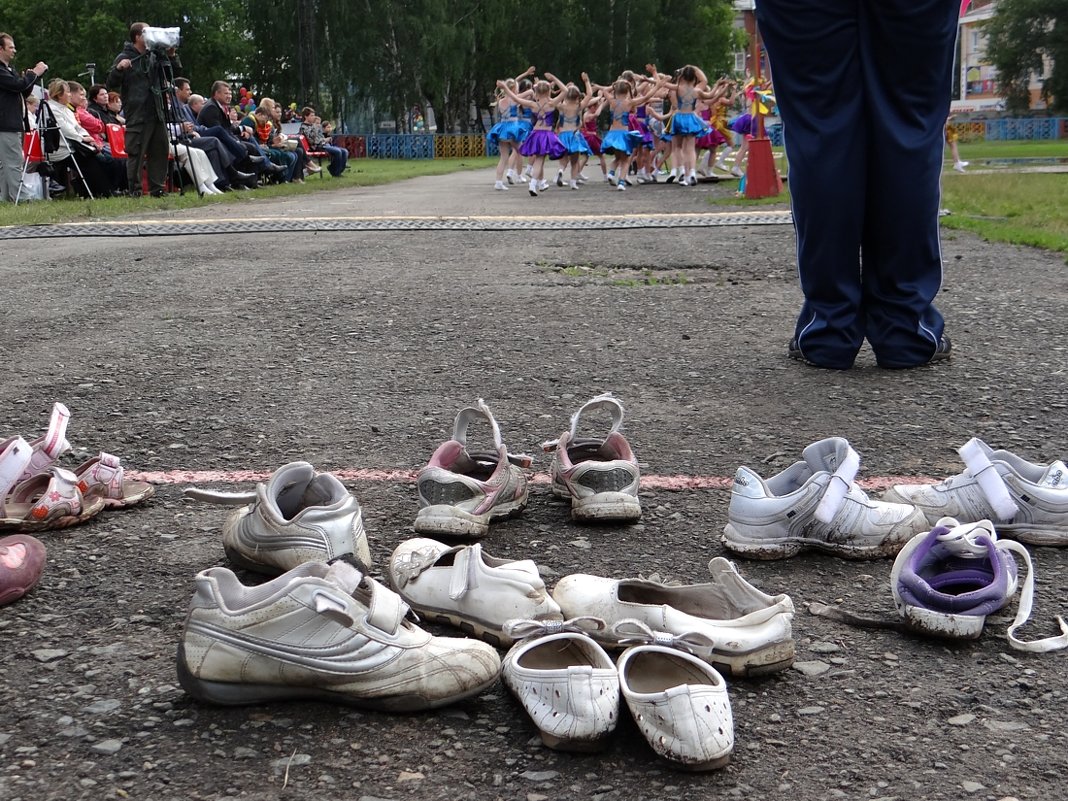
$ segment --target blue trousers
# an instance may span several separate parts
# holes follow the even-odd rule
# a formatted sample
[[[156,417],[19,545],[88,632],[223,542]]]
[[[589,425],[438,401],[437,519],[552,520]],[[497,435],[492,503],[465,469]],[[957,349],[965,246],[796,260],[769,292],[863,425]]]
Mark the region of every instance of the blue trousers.
[[[866,337],[881,367],[902,368],[927,363],[935,352],[945,324],[933,301],[943,281],[938,219],[945,125],[949,108],[959,0],[761,0],[757,5],[758,22],[771,64],[776,99],[783,122],[796,235],[799,279],[805,299],[794,332],[804,359],[823,367],[849,369]]]

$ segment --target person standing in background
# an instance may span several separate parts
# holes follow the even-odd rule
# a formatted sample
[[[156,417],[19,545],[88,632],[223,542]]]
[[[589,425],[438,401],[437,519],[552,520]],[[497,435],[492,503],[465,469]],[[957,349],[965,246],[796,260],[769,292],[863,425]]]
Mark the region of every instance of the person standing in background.
[[[34,83],[49,67],[43,62],[39,62],[31,69],[19,74],[12,68],[11,64],[17,52],[13,38],[10,34],[0,32],[0,199],[13,202],[18,198],[23,160],[23,135],[26,130],[26,117],[25,98],[30,95]]]

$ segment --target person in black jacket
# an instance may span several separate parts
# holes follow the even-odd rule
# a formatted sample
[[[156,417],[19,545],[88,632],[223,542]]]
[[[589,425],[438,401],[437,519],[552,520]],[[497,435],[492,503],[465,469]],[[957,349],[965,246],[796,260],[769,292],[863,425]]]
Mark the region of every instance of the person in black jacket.
[[[38,62],[33,69],[26,71],[20,75],[10,65],[17,51],[12,36],[6,33],[0,33],[0,198],[5,201],[15,201],[19,191],[23,158],[23,134],[26,129],[26,116],[24,98],[29,95],[35,82],[48,68],[44,62]]]
[[[163,77],[160,72],[159,58],[169,58],[174,67],[180,66],[173,48],[164,55],[148,50],[143,33],[148,24],[137,21],[130,26],[130,39],[115,59],[107,80],[108,88],[118,88],[121,94],[126,122],[125,146],[128,155],[127,168],[130,195],[140,195],[142,161],[146,162],[150,193],[156,197],[164,195],[168,166],[168,150],[169,140],[163,96]]]

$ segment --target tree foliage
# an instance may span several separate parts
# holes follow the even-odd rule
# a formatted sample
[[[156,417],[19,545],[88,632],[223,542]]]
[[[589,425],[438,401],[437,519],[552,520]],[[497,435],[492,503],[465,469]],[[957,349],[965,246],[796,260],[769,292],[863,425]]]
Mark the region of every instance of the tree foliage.
[[[51,65],[48,77],[76,78],[88,62],[96,62],[98,80],[103,78],[127,37],[128,26],[135,21],[182,28],[182,71],[203,94],[213,80],[223,78],[248,83],[256,96],[270,95],[282,103],[312,104],[330,116],[341,114],[366,130],[382,119],[394,119],[402,129],[412,108],[433,107],[440,130],[476,130],[481,111],[491,104],[497,79],[521,73],[529,64],[576,82],[585,69],[596,82],[609,83],[624,69],[642,70],[648,61],[667,71],[692,62],[713,76],[727,72],[738,44],[730,0],[389,0],[86,0],[78,4],[63,0],[0,0],[0,19],[19,47],[18,65],[28,66],[42,59]]]
[[[1044,58],[1052,61],[1052,73],[1043,80],[1042,97],[1055,110],[1068,110],[1068,17],[1066,0],[999,0],[996,15],[983,25],[988,38],[987,54],[998,73],[1001,90],[1005,97],[1008,110],[1016,112],[1027,112],[1030,102],[1029,84],[1032,74],[1044,75]]]

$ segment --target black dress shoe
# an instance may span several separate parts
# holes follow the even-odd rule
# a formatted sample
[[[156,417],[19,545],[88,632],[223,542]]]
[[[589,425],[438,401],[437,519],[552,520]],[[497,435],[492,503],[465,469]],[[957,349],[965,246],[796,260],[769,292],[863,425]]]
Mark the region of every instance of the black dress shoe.
[[[255,165],[262,164],[266,160],[265,157],[257,155],[255,156],[250,155],[246,158],[251,164]]]
[[[247,181],[256,177],[254,173],[247,173],[234,169],[233,168],[229,174],[230,182],[238,182]]]

